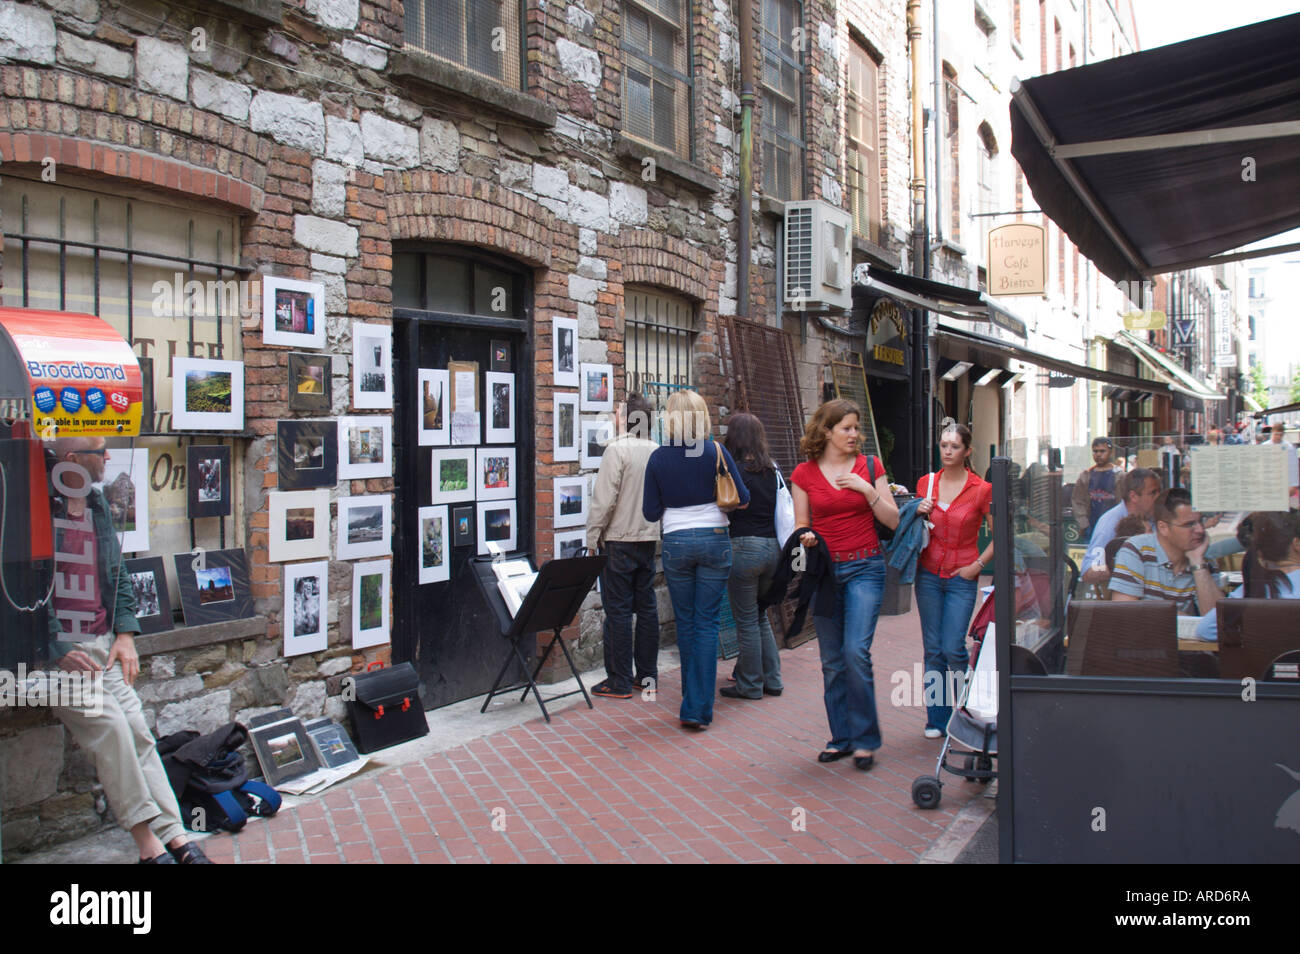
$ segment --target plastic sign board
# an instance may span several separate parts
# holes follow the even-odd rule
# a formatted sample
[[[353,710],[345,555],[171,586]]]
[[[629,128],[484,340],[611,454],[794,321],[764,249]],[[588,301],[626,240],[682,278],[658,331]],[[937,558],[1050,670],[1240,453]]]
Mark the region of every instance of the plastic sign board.
[[[111,326],[95,316],[76,313],[0,308],[0,327],[26,373],[32,405],[32,420],[38,436],[46,438],[82,435],[133,436],[139,435],[143,410],[141,373],[133,350]]]
[[[1126,313],[1123,317],[1125,329],[1130,331],[1143,330],[1160,330],[1166,327],[1167,322],[1166,313],[1162,311],[1141,311]]]
[[[995,296],[1040,295],[1045,293],[1047,268],[1045,230],[1043,226],[1030,223],[1013,223],[989,229],[988,238],[988,295]]]

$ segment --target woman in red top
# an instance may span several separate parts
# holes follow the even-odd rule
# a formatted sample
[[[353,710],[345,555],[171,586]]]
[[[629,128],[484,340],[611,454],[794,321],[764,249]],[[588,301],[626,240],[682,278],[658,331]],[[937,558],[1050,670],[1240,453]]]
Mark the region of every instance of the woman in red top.
[[[822,405],[809,421],[800,448],[808,460],[795,468],[790,481],[797,527],[811,527],[828,547],[834,568],[836,598],[833,606],[815,605],[813,611],[824,675],[824,696],[831,738],[817,759],[827,763],[853,754],[855,767],[866,771],[873,766],[873,753],[881,744],[870,651],[886,579],[885,562],[875,529],[877,519],[894,528],[899,514],[880,460],[857,454],[860,410],[855,403],[837,399]],[[816,536],[806,533],[800,541],[806,546],[815,546]]]
[[[926,738],[942,738],[951,714],[952,671],[965,673],[969,661],[965,640],[976,599],[979,575],[993,555],[992,542],[980,554],[977,541],[981,523],[989,516],[992,486],[970,471],[971,431],[962,424],[945,420],[939,446],[943,469],[936,474],[927,475],[918,482],[917,495],[922,498],[917,513],[927,515],[932,525],[929,545],[921,552],[915,585],[916,600],[921,623],[925,658],[925,689],[927,700],[937,698],[942,704],[927,704]]]

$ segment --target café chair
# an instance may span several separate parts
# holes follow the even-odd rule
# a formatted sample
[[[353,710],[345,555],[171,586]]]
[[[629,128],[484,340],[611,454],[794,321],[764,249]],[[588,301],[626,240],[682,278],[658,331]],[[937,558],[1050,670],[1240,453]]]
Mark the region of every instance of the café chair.
[[[1220,599],[1216,605],[1219,646],[1219,669],[1221,677],[1229,679],[1253,678],[1267,680],[1277,679],[1294,680],[1294,675],[1275,674],[1274,665],[1281,657],[1300,650],[1300,601],[1285,599]]]
[[[1070,603],[1067,616],[1068,649],[1066,674],[1078,676],[1113,676],[1155,678],[1175,678],[1180,675],[1177,639],[1176,606],[1170,601],[1120,602],[1077,600]]]

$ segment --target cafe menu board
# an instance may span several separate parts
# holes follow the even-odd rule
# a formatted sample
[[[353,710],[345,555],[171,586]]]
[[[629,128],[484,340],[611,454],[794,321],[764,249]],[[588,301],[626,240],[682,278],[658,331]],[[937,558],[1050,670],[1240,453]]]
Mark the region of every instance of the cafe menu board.
[[[1256,446],[1231,445],[1221,446],[1198,446],[1193,448],[1190,461],[1192,502],[1200,512],[1229,511],[1287,511],[1289,499],[1287,448],[1278,445],[1264,444]]]

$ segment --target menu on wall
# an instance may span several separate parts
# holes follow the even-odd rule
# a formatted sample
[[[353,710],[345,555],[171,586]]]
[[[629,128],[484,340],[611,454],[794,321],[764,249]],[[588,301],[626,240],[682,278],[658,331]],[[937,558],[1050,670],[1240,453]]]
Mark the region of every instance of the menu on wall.
[[[1216,511],[1286,511],[1289,505],[1288,462],[1285,448],[1279,445],[1264,444],[1256,446],[1231,445],[1223,446],[1198,446],[1192,449],[1191,460],[1192,499],[1197,509],[1203,512]]]

